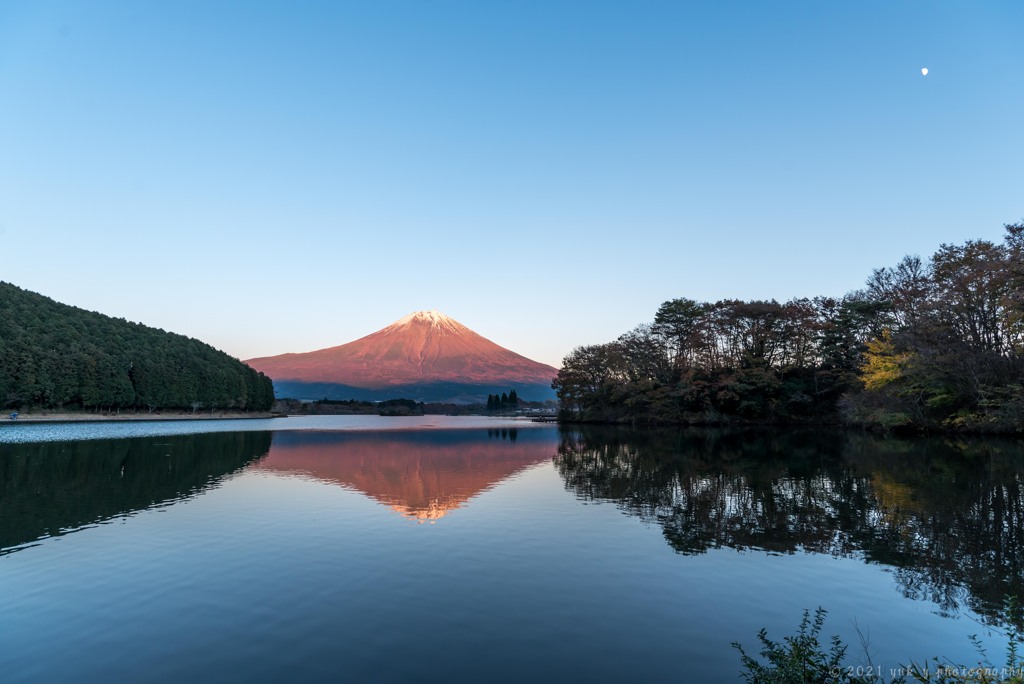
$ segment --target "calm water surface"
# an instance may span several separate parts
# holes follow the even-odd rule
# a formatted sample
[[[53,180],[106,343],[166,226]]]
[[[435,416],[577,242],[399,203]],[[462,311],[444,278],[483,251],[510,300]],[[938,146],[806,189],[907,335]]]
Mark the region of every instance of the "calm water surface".
[[[851,661],[863,663],[856,631],[867,634],[875,663],[886,667],[939,654],[971,664],[978,658],[966,635],[978,634],[997,661],[1006,642],[1000,635],[999,605],[1004,594],[1024,595],[1023,449],[1019,442],[880,439],[859,434],[820,432],[669,432],[565,431],[533,423],[445,418],[312,417],[266,421],[1,426],[0,435],[0,666],[4,682],[103,681],[654,681],[735,682],[738,678],[737,639],[754,652],[759,628],[778,638],[793,632],[804,608],[828,607],[826,630],[852,642]]]

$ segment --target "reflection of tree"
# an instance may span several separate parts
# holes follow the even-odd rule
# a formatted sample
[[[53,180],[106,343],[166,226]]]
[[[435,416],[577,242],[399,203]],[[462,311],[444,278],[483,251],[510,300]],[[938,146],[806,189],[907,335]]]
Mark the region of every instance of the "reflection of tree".
[[[487,429],[487,435],[489,439],[497,439],[508,440],[512,442],[516,441],[518,437],[518,428],[502,428],[496,429]]]
[[[47,536],[57,535],[82,526],[191,496],[214,485],[226,476],[267,453],[271,444],[271,432],[244,432],[129,439],[3,445],[0,461],[0,555],[19,545]]]
[[[772,432],[703,430],[634,433],[607,429],[565,433],[555,463],[569,490],[584,499],[612,501],[629,514],[660,525],[669,544],[679,553],[694,554],[720,547],[786,552],[804,551],[854,557],[893,567],[895,577],[905,596],[931,600],[950,613],[965,605],[986,615],[997,614],[1005,594],[1024,596],[1024,444],[1008,441],[951,442],[936,438],[888,439],[868,435],[821,431]]]

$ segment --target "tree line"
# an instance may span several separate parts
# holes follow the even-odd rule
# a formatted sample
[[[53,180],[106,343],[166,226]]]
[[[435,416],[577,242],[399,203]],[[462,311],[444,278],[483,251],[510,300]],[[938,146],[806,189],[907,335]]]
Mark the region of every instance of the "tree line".
[[[863,288],[839,298],[823,297],[793,299],[787,302],[724,300],[711,303],[682,298],[662,303],[651,322],[637,327],[609,343],[577,347],[566,357],[553,385],[565,420],[659,424],[844,421],[871,426],[1018,432],[1024,424],[1024,223],[1008,225],[1002,243],[974,239],[961,245],[944,245],[927,261],[909,255],[894,266],[874,270]]]
[[[519,404],[519,400],[516,390],[512,389],[509,393],[502,392],[500,395],[496,394],[488,394],[486,409],[489,412],[508,410],[513,410],[517,408]]]
[[[272,380],[236,359],[198,340],[55,302],[48,298],[0,281],[0,405],[9,408],[25,407],[100,409],[203,409],[269,410],[274,403]]]

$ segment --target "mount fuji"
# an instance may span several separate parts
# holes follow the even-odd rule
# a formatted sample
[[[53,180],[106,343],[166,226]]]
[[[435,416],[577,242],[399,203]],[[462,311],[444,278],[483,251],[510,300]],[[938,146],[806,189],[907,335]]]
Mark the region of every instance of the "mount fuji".
[[[404,317],[376,332],[343,345],[305,353],[293,353],[250,359],[245,363],[273,378],[277,396],[301,399],[349,399],[372,400],[407,398],[423,401],[469,403],[485,401],[487,394],[498,394],[515,389],[520,398],[534,401],[554,398],[550,384],[558,369],[524,357],[487,339],[455,320],[437,311],[418,311]]]

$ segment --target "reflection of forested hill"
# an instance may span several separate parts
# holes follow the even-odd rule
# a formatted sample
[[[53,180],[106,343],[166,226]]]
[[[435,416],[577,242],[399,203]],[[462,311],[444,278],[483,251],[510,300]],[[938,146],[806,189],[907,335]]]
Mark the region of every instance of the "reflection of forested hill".
[[[247,432],[110,440],[0,445],[0,555],[18,545],[85,525],[188,497],[214,485],[225,476],[268,452],[271,442],[271,432]]]
[[[964,604],[982,613],[995,614],[1006,595],[1024,596],[1024,444],[1008,440],[946,441],[938,438],[888,439],[864,434],[814,431],[776,432],[692,430],[668,433],[636,433],[590,430],[565,434],[555,463],[569,490],[584,499],[613,501],[625,512],[661,526],[669,544],[680,553],[701,553],[719,547],[787,552],[804,551],[852,556],[894,567],[897,580],[906,596],[930,599],[949,612]]]
[[[334,433],[278,433],[271,453],[256,467],[274,472],[300,474],[355,489],[409,518],[421,521],[439,519],[477,495],[530,466],[550,459],[555,453],[557,441],[553,430],[505,430],[442,432]]]
[[[270,409],[274,400],[271,380],[227,354],[197,340],[60,303],[0,281],[0,407],[30,405],[51,407],[228,408],[264,411]]]

